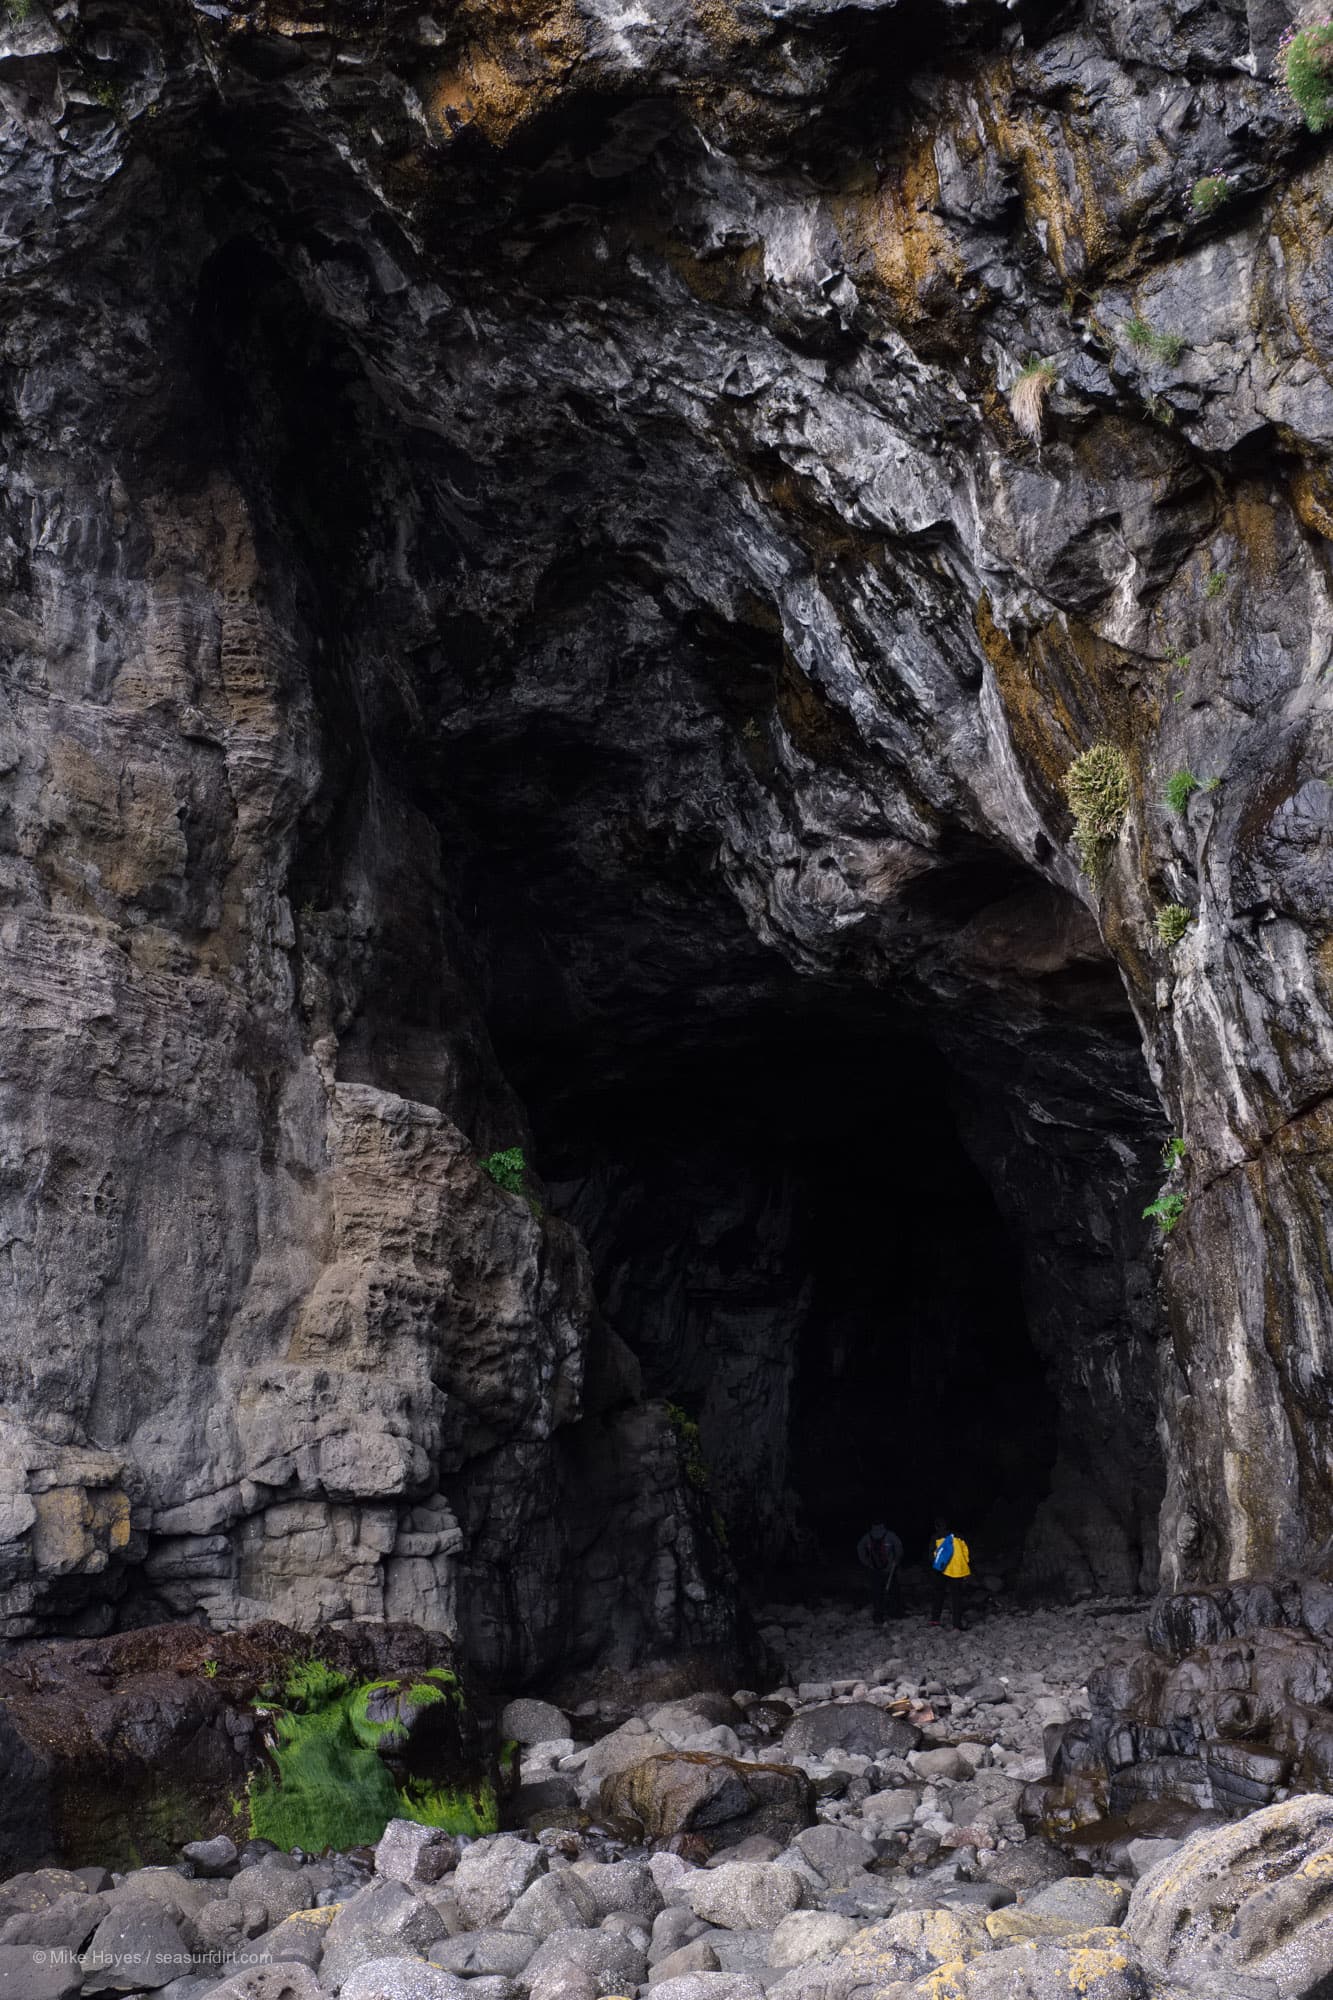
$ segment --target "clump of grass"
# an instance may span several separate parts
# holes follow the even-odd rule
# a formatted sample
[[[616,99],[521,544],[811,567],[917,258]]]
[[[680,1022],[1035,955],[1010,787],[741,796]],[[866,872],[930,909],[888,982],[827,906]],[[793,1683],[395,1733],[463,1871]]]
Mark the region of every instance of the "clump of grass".
[[[10,23],[17,26],[26,23],[31,17],[34,11],[33,0],[4,0],[4,14]]]
[[[1292,25],[1280,41],[1275,67],[1284,95],[1301,116],[1310,132],[1320,133],[1333,122],[1333,17],[1303,25]]]
[[[1144,1219],[1154,1219],[1162,1236],[1169,1236],[1179,1220],[1185,1205],[1185,1196],[1177,1192],[1166,1192],[1158,1195],[1142,1212]]]
[[[1168,654],[1168,664],[1177,672],[1189,672],[1191,665],[1191,655],[1180,648]]]
[[[1213,215],[1229,200],[1233,190],[1230,175],[1206,175],[1195,181],[1190,192],[1190,207],[1197,216],[1206,217]]]
[[[1054,363],[1048,359],[1034,357],[1020,373],[1011,387],[1008,396],[1010,410],[1016,427],[1021,434],[1035,443],[1040,443],[1045,400],[1058,378]]]
[[[1173,366],[1181,360],[1187,344],[1182,335],[1155,330],[1141,315],[1136,313],[1123,326],[1124,337],[1131,346],[1154,359]]]
[[[1205,598],[1216,599],[1224,593],[1228,584],[1228,576],[1226,572],[1218,570],[1211,570],[1205,578],[1204,589]]]
[[[1083,870],[1093,878],[1102,872],[1129,806],[1131,794],[1129,769],[1121,750],[1105,741],[1092,746],[1075,760],[1064,777],[1064,790],[1074,815],[1076,838]]]
[[[1163,798],[1166,806],[1173,813],[1179,815],[1184,813],[1194,792],[1200,789],[1201,782],[1196,775],[1187,769],[1181,768],[1171,773],[1164,788]]]
[[[1169,1173],[1183,1165],[1188,1152],[1183,1139],[1178,1136],[1171,1136],[1163,1146],[1161,1156],[1163,1166]]]
[[[1192,920],[1189,908],[1178,903],[1169,903],[1160,907],[1156,914],[1156,930],[1159,941],[1166,949],[1174,949],[1181,941]]]

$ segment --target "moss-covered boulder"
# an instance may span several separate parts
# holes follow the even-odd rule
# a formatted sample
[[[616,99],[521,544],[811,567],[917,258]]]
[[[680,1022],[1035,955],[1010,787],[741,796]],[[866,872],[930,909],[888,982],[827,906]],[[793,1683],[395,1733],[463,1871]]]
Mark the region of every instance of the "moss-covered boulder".
[[[183,1841],[225,1832],[241,1840],[256,1835],[310,1851],[374,1842],[395,1816],[475,1835],[498,1826],[496,1734],[468,1699],[447,1642],[407,1625],[346,1624],[304,1633],[270,1622],[225,1635],[186,1625],[159,1626],[101,1639],[53,1642],[22,1648],[0,1666],[0,1876],[48,1861],[133,1866],[175,1859]]]

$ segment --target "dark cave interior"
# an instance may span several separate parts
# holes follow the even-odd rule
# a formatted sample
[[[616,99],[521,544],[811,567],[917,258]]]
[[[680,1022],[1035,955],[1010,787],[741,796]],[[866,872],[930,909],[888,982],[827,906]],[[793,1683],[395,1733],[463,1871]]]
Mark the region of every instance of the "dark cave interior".
[[[956,1084],[930,1043],[881,1006],[819,1010],[808,1005],[731,1022],[710,1039],[655,1039],[614,1087],[564,1088],[549,1109],[530,1091],[539,1155],[557,1202],[578,1225],[592,1252],[602,1308],[641,1361],[646,1393],[665,1397],[698,1423],[712,1489],[743,1578],[788,1569],[844,1574],[855,1540],[873,1518],[889,1521],[918,1556],[937,1510],[947,1513],[992,1562],[1012,1562],[1048,1482],[1055,1453],[1056,1407],[1026,1324],[1015,1244],[959,1137],[950,1101]]]

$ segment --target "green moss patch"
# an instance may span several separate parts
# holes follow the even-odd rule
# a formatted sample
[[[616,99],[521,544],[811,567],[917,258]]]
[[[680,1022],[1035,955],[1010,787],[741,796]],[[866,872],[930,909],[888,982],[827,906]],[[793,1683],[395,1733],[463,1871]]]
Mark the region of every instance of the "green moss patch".
[[[397,1816],[473,1836],[498,1830],[499,1818],[495,1784],[489,1776],[467,1781],[446,1773],[448,1730],[422,1728],[422,1718],[434,1710],[445,1724],[461,1710],[463,1699],[456,1677],[446,1669],[427,1669],[415,1675],[356,1683],[317,1660],[293,1669],[282,1689],[284,1705],[267,1711],[271,1732],[268,1767],[252,1775],[249,1787],[249,1831],[286,1849],[342,1849],[377,1842],[388,1821]],[[413,1755],[416,1737],[424,1738],[422,1755]]]

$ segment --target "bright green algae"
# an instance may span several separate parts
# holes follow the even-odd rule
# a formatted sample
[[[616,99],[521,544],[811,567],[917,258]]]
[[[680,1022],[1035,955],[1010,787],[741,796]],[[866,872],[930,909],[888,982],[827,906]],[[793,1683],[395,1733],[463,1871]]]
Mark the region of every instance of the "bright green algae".
[[[455,1833],[475,1835],[497,1831],[499,1822],[497,1792],[490,1778],[468,1787],[396,1770],[385,1759],[407,1744],[414,1714],[444,1703],[460,1709],[464,1698],[455,1676],[446,1669],[427,1669],[415,1675],[357,1683],[316,1659],[293,1669],[282,1689],[284,1705],[270,1710],[272,1768],[252,1775],[249,1788],[250,1834],[310,1852],[374,1844],[391,1818],[405,1817]]]

